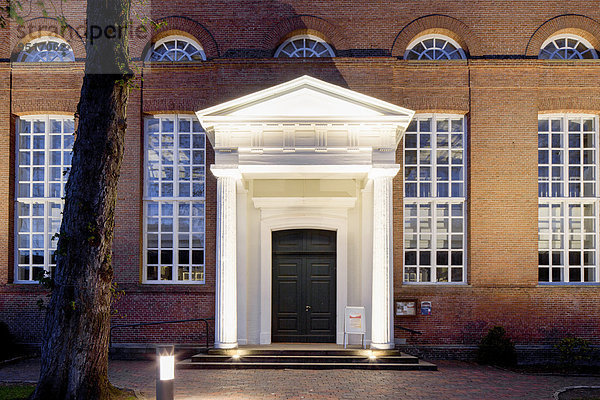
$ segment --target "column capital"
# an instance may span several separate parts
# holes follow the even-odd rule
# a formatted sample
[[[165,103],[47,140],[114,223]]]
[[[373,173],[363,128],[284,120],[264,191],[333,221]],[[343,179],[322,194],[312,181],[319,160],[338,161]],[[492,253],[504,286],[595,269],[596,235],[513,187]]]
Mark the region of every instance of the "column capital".
[[[233,178],[237,180],[241,180],[242,176],[240,171],[237,165],[220,165],[214,164],[209,167],[213,175],[218,178],[222,178],[229,177]]]
[[[374,164],[370,171],[368,173],[368,179],[372,179],[384,177],[392,178],[396,176],[400,169],[400,165],[396,164],[382,165],[378,165]]]

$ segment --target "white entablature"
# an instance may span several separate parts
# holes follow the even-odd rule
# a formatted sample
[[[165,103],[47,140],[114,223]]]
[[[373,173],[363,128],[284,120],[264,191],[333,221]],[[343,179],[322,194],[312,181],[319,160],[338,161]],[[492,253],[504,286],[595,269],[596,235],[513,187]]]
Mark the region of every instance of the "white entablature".
[[[252,153],[328,152],[356,152],[378,150],[394,152],[414,112],[410,110],[307,76],[303,76],[291,81],[197,112],[198,119],[206,131],[217,153],[216,164],[237,164],[230,154],[220,162],[219,152]]]

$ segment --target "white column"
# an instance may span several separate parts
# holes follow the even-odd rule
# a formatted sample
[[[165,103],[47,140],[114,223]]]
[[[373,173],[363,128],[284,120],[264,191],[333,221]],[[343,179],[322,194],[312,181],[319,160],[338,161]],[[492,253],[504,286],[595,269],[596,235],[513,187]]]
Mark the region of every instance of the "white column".
[[[393,195],[392,180],[398,170],[397,168],[374,168],[369,176],[373,181],[373,254],[372,277],[372,336],[371,347],[375,349],[394,349],[393,284],[393,216],[392,211]]]
[[[224,349],[237,348],[237,312],[236,245],[236,199],[236,185],[240,177],[237,169],[227,170],[211,168],[212,173],[217,177],[217,219],[216,242],[216,288],[215,311],[215,347]]]

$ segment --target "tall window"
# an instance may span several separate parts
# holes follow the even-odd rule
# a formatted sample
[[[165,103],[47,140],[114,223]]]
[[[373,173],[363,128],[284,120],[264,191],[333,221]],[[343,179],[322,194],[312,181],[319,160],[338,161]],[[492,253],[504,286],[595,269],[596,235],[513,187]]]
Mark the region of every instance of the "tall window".
[[[70,45],[62,39],[50,36],[43,37],[37,38],[25,44],[18,56],[17,61],[20,62],[69,62],[75,60],[73,51]]]
[[[593,116],[566,115],[544,115],[539,117],[538,126],[538,164],[539,198],[538,242],[539,254],[539,282],[598,282],[598,172],[598,118]]]
[[[315,36],[309,35],[298,35],[287,40],[279,46],[275,53],[275,57],[286,57],[290,58],[299,57],[335,57],[335,54],[331,46],[321,39]]]
[[[51,272],[55,265],[54,253],[56,249],[57,239],[54,235],[59,231],[62,215],[64,188],[71,165],[71,152],[74,141],[74,118],[59,116],[32,116],[20,119],[18,124],[17,157],[16,262],[16,282],[29,282],[36,281],[44,275],[44,271]]]
[[[576,59],[597,59],[598,57],[596,50],[593,47],[588,41],[578,36],[572,35],[558,35],[550,38],[544,42],[540,50],[539,57],[541,59],[569,60]]]
[[[464,118],[460,116],[433,115],[415,117],[407,129],[404,140],[404,282],[437,283],[465,282],[466,221],[465,204],[465,136]]]
[[[205,230],[205,135],[197,119],[187,116],[163,116],[145,119],[146,143],[144,207],[144,282],[149,283],[204,283],[205,279],[204,254]]]
[[[207,59],[201,46],[196,42],[188,38],[179,36],[169,36],[158,41],[154,44],[152,49],[148,55],[148,61],[202,61]]]
[[[421,36],[408,45],[404,58],[407,60],[442,60],[465,59],[466,55],[458,43],[446,36],[436,34]]]

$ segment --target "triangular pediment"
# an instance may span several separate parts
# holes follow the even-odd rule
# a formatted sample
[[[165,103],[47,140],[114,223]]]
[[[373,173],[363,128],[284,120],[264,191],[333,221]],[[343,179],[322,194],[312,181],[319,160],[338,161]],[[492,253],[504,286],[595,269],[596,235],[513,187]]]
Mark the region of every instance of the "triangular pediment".
[[[207,128],[217,122],[327,122],[354,122],[361,121],[365,122],[403,120],[411,118],[414,112],[387,102],[332,84],[305,75],[291,81],[265,89],[213,107],[198,111],[197,115],[201,123]]]

